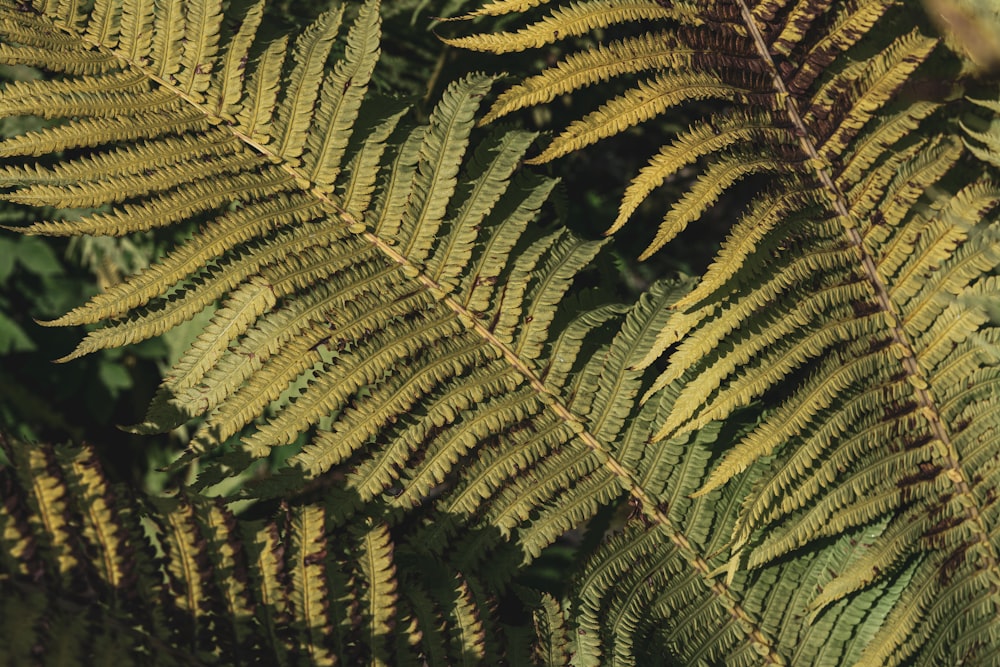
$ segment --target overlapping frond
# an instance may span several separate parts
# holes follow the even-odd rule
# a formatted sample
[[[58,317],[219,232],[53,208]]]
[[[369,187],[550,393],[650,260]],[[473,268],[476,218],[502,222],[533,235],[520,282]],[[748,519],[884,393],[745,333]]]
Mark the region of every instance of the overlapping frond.
[[[719,587],[703,587],[699,577],[681,567],[680,545],[664,544],[655,527],[641,516],[634,516],[592,553],[554,614],[559,621],[548,623],[552,636],[541,630],[540,644],[557,643],[562,626],[570,626],[568,650],[577,665],[625,664],[760,664],[764,661],[743,633],[740,613],[752,615],[764,627],[773,628],[789,664],[855,664],[905,588],[912,570],[892,584],[882,582],[834,606],[814,623],[804,623],[802,616],[811,601],[843,569],[865,556],[884,524],[839,537],[829,548],[782,561],[758,572],[738,571],[727,586],[742,599],[740,612],[728,607],[725,598],[716,595],[725,576],[715,568]],[[693,501],[681,496],[669,515],[686,525],[704,525],[706,530],[691,535],[702,549],[718,552],[724,547],[724,536],[739,512],[740,500],[752,484],[744,482]],[[671,482],[684,484],[682,477],[707,474],[711,457],[709,441],[677,447],[671,456],[688,458],[686,465],[679,465]],[[716,566],[718,556],[705,561],[705,568]]]
[[[657,284],[634,305],[575,306],[570,288],[601,246],[532,224],[554,183],[519,171],[534,135],[510,130],[473,141],[474,117],[493,80],[477,74],[452,82],[425,124],[412,124],[401,107],[366,93],[379,48],[378,3],[365,2],[341,38],[341,12],[331,10],[298,36],[259,42],[260,3],[227,17],[220,2],[163,3],[128,0],[0,5],[0,61],[47,68],[52,79],[12,84],[0,94],[0,113],[46,118],[43,128],[0,142],[2,195],[20,204],[94,208],[78,218],[37,222],[26,233],[115,235],[184,224],[194,233],[154,265],[52,323],[98,325],[66,359],[156,336],[208,309],[211,321],[169,373],[138,430],[164,430],[204,416],[183,460],[213,455],[198,484],[205,488],[285,446],[295,448],[284,467],[244,491],[261,502],[322,489],[322,502],[283,502],[260,523],[242,522],[222,504],[192,495],[124,504],[104,481],[88,451],[13,448],[16,477],[3,473],[2,581],[13,660],[58,633],[53,651],[131,657],[162,652],[162,662],[206,661],[483,663],[532,656],[579,663],[888,664],[996,663],[1000,543],[996,535],[998,416],[997,215],[995,103],[985,92],[969,102],[924,80],[948,76],[949,59],[900,2],[590,0],[564,4],[516,33],[455,39],[455,46],[512,52],[623,23],[632,28],[502,94],[487,120],[611,78],[629,76],[633,87],[568,127],[534,162],[551,159],[677,109],[699,118],[659,151],[626,191],[616,230],[658,186],[694,165],[701,171],[666,214],[647,255],[702,219],[719,198],[750,177],[759,187],[696,288]],[[510,599],[517,574],[555,540],[617,503],[633,510],[620,533],[591,553],[568,598]],[[473,16],[533,11],[545,1],[499,0]],[[534,606],[532,628],[509,624],[499,604]],[[71,610],[51,608],[52,591],[67,592]],[[327,62],[340,38],[347,42],[332,69]]]
[[[821,652],[802,644],[795,664],[995,664],[1000,558],[992,458],[1000,446],[994,402],[998,374],[996,269],[1000,262],[997,211],[995,104],[982,94],[967,102],[948,82],[959,69],[928,26],[913,23],[919,2],[754,2],[730,0],[689,5],[649,1],[672,12],[661,20],[618,14],[601,27],[626,25],[638,35],[578,52],[500,95],[489,119],[621,76],[632,87],[566,128],[536,160],[546,161],[650,118],[679,110],[698,119],[660,150],[628,187],[613,231],[623,226],[649,194],[693,164],[701,170],[665,215],[646,257],[702,218],[719,196],[751,176],[757,188],[695,291],[678,302],[641,368],[663,357],[665,368],[646,396],[655,403],[664,392],[676,398],[657,423],[657,440],[700,432],[752,405],[767,408],[755,427],[719,454],[689,493],[699,499],[741,488],[717,548],[729,561],[718,569],[764,626],[793,594],[800,611],[794,633],[831,633]],[[529,26],[518,33],[456,38],[455,45],[500,52],[544,27],[550,43],[562,38],[558,9],[539,19],[529,6],[509,6],[502,13],[525,12]],[[827,560],[832,576],[818,578],[807,593],[782,567]],[[743,591],[743,576],[768,582],[769,607],[755,607],[756,587]],[[865,630],[841,650],[832,648],[851,633],[851,623]],[[603,601],[649,611],[653,602]]]

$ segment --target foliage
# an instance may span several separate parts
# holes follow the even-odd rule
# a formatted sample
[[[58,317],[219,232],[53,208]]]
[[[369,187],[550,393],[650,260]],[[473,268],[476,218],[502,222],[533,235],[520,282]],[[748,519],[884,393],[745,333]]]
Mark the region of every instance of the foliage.
[[[555,183],[520,167],[535,135],[519,129],[474,133],[474,115],[493,78],[473,73],[451,80],[426,118],[370,91],[380,47],[380,8],[366,1],[340,35],[341,10],[326,11],[296,37],[264,35],[262,3],[243,3],[224,16],[221,3],[53,2],[37,7],[9,2],[0,14],[0,60],[45,68],[53,77],[8,85],[0,99],[2,112],[52,121],[1,143],[5,197],[14,203],[84,209],[76,216],[30,223],[24,234],[120,236],[175,226],[192,230],[160,259],[50,323],[95,326],[66,360],[156,337],[204,313],[208,323],[166,376],[137,432],[165,431],[203,416],[176,468],[196,464],[201,476],[175,499],[156,501],[110,489],[90,449],[14,446],[4,484],[4,585],[11,607],[33,609],[18,657],[39,650],[223,663],[261,659],[279,662],[631,664],[995,664],[1000,572],[996,526],[998,205],[996,93],[986,79],[956,79],[969,90],[933,82],[970,71],[895,2],[585,0],[548,9],[546,0],[495,0],[469,18],[529,14],[525,28],[450,40],[455,47],[516,51],[601,29],[609,35],[500,95],[485,120],[618,76],[632,85],[569,127],[530,163],[545,161],[662,114],[692,119],[631,183],[614,229],[666,180],[680,189],[647,254],[675,238],[743,180],[755,187],[702,280],[655,283],[631,305],[584,287],[599,246],[552,224],[545,203]],[[556,539],[586,525],[576,575],[563,590],[531,590],[531,565]],[[231,488],[235,478],[244,517],[207,496]],[[157,599],[166,617],[138,618],[135,609]],[[62,598],[87,611],[83,621],[50,601]],[[108,633],[87,633],[91,620],[108,617]]]
[[[114,415],[137,409],[128,399],[128,392],[158,376],[153,360],[161,357],[160,346],[153,344],[124,353],[121,349],[110,350],[89,359],[75,368],[58,369],[50,365],[55,350],[70,348],[81,335],[80,330],[52,330],[39,332],[31,319],[52,319],[96,292],[95,274],[71,258],[75,249],[64,244],[56,245],[36,237],[0,236],[0,354],[5,359],[0,374],[0,429],[24,438],[81,438],[84,434],[83,420],[112,423]],[[100,274],[112,276],[119,265],[113,263],[86,239],[76,249],[86,251]],[[9,208],[2,215],[7,223],[23,223],[27,218],[27,211]]]
[[[163,243],[145,234],[125,237],[78,237],[67,240],[19,236],[5,229],[0,232],[0,380],[0,430],[24,438],[53,440],[95,438],[115,450],[115,468],[121,471],[145,472],[147,452],[158,456],[166,445],[165,439],[141,441],[113,427],[143,409],[161,374],[190,342],[190,326],[177,328],[161,338],[126,350],[112,348],[72,366],[54,367],[51,360],[71,349],[85,332],[83,328],[41,329],[32,320],[50,320],[144,266],[162,249]],[[41,128],[47,121],[34,116],[11,116],[0,119],[0,135],[6,138]],[[4,202],[0,209],[0,221],[7,226],[25,225],[38,214],[29,208]],[[0,68],[0,81],[35,81],[43,75],[38,69],[17,66]],[[53,210],[50,214],[62,218],[78,215],[76,210]]]
[[[347,527],[338,523],[335,498],[309,503],[283,503],[265,520],[237,519],[223,501],[185,493],[169,498],[145,498],[108,482],[91,448],[6,446],[15,467],[0,470],[0,484],[7,502],[2,516],[4,591],[0,624],[7,639],[0,647],[0,660],[9,665],[30,664],[36,659],[72,661],[86,655],[116,665],[288,664],[319,665],[341,662],[400,664],[405,656],[434,655],[442,665],[481,660],[486,628],[477,618],[476,590],[432,556],[396,540],[385,517],[370,516]]]

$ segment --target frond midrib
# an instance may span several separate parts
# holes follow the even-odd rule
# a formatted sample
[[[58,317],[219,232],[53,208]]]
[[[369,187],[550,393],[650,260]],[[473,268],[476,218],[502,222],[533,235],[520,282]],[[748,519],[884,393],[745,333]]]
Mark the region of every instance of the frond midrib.
[[[960,456],[945,426],[939,406],[929,390],[930,382],[920,369],[915,349],[902,325],[903,319],[893,304],[886,284],[879,275],[874,259],[865,246],[857,224],[853,224],[854,217],[846,197],[832,177],[832,165],[818,151],[815,137],[803,120],[794,97],[785,84],[771,56],[761,31],[755,20],[746,0],[736,0],[758,55],[766,67],[779,100],[783,99],[785,112],[796,131],[800,146],[808,158],[807,163],[812,169],[828,196],[831,206],[840,220],[849,243],[858,252],[863,272],[874,292],[881,309],[891,323],[890,330],[893,342],[901,352],[900,362],[909,382],[912,386],[921,412],[941,446],[940,457],[945,467],[943,473],[953,484],[957,494],[969,500],[966,505],[978,539],[986,544],[989,551],[985,565],[1000,578],[1000,560],[982,516],[982,508],[972,492],[968,476],[960,462]]]

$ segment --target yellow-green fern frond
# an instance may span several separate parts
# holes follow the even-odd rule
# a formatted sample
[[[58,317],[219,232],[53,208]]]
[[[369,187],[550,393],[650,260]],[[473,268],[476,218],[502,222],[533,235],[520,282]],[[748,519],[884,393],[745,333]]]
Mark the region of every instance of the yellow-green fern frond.
[[[1000,166],[1000,100],[981,100],[971,99],[970,101],[990,115],[989,119],[973,116],[969,118],[969,125],[962,121],[961,125],[967,137],[966,146],[977,157],[996,166]]]
[[[248,655],[283,664],[303,656],[311,663],[409,658],[447,664],[506,660],[496,608],[517,574],[562,535],[627,497],[643,510],[658,538],[676,545],[677,567],[701,590],[712,589],[701,543],[663,509],[681,497],[663,486],[672,458],[645,459],[644,449],[667,404],[638,405],[651,376],[638,368],[684,289],[660,284],[634,306],[580,305],[567,295],[602,246],[535,223],[554,184],[520,169],[534,135],[523,131],[496,132],[475,140],[475,115],[493,80],[474,73],[449,84],[424,125],[405,119],[399,106],[372,99],[366,88],[378,53],[379,23],[376,2],[358,9],[342,50],[332,44],[339,13],[327,13],[301,35],[258,43],[259,6],[251,3],[242,22],[219,18],[219,7],[207,2],[192,13],[127,0],[81,13],[32,14],[24,20],[39,33],[75,36],[82,52],[107,54],[105,70],[66,74],[9,112],[57,116],[62,122],[5,142],[4,195],[15,201],[101,206],[74,219],[35,223],[22,231],[37,234],[116,234],[186,224],[195,230],[157,262],[52,323],[96,325],[69,358],[154,337],[204,312],[209,322],[169,372],[137,431],[165,430],[204,416],[178,466],[202,457],[198,489],[244,471],[284,446],[296,448],[284,465],[245,487],[246,495],[266,502],[323,487],[323,503],[288,503],[262,523],[238,527],[224,506],[192,495],[152,501],[152,535],[165,560],[159,589],[171,604],[150,628],[177,627],[183,640],[221,656]],[[723,586],[711,594],[739,617],[739,640],[779,664],[783,650],[742,606],[741,592]],[[132,103],[100,87],[98,76],[122,83]],[[402,531],[400,516],[432,517]],[[223,579],[227,572],[251,573],[234,584]],[[700,438],[683,434],[670,452]],[[64,568],[83,567],[71,551]],[[344,53],[327,72],[329,53]]]
[[[920,3],[872,2],[752,2],[724,0],[676,10],[670,20],[650,20],[625,42],[608,41],[572,54],[499,96],[490,119],[620,76],[632,88],[567,127],[535,161],[546,161],[628,128],[634,122],[678,111],[696,120],[657,153],[628,187],[612,231],[622,228],[652,192],[693,164],[699,170],[667,212],[644,258],[668,243],[741,179],[753,177],[756,189],[696,290],[680,301],[636,366],[663,369],[646,393],[648,405],[673,397],[656,419],[657,441],[672,442],[764,407],[751,429],[715,455],[689,492],[696,503],[731,498],[718,512],[708,553],[726,557],[711,570],[724,578],[765,625],[793,595],[809,622],[799,626],[796,664],[932,664],[963,661],[994,665],[999,657],[986,646],[995,633],[1000,555],[993,498],[997,492],[985,457],[999,446],[991,394],[997,387],[995,271],[1000,263],[994,120],[995,102],[966,102],[952,81],[961,67],[940,48],[932,26],[911,20]],[[463,37],[459,45],[502,53],[520,44],[519,35],[544,31],[547,45],[561,39],[560,18],[512,5],[507,13],[523,13],[530,26],[517,33]],[[827,561],[831,574],[812,578],[811,590],[795,592],[799,576],[779,572],[810,560]],[[636,92],[691,84],[690,91],[647,113],[651,96]],[[873,613],[861,639],[833,649],[852,620]],[[767,606],[755,607],[757,589],[770,579]],[[600,26],[610,31],[633,19],[619,15]],[[622,601],[648,613],[654,603]]]
[[[687,162],[711,161],[725,153],[745,162],[745,150],[770,144],[769,153],[792,166],[809,155],[795,159],[797,136],[789,136],[790,151],[777,136],[760,136],[760,132],[785,136],[800,134],[785,111],[790,94],[809,101],[799,106],[804,122],[826,136],[816,149],[831,159],[840,159],[847,140],[897,91],[934,46],[935,39],[915,33],[878,46],[877,57],[867,53],[839,72],[842,57],[881,21],[894,22],[891,2],[857,3],[775,5],[716,1],[697,6],[649,1],[664,12],[638,16],[629,3],[612,2],[616,9],[601,15],[598,24],[587,23],[587,30],[609,30],[644,19],[639,34],[568,54],[551,67],[501,93],[484,121],[489,121],[522,108],[547,103],[559,95],[614,79],[638,80],[634,87],[567,127],[533,162],[545,162],[676,110],[693,109],[692,101],[719,100],[727,111],[706,117],[651,160],[627,191],[618,216],[608,231],[620,229],[653,190],[674,174],[669,155],[685,153]],[[525,14],[530,26],[513,33],[483,34],[446,40],[449,44],[499,53],[557,43],[577,34],[575,12],[597,11],[599,3],[584,3],[537,18],[532,5],[490,6],[489,15]],[[666,244],[674,234],[675,225],[669,215],[644,257]],[[710,139],[719,134],[720,146],[702,154],[685,144],[698,136]],[[842,109],[836,133],[825,127],[830,109]],[[816,79],[828,69],[837,73],[817,88]],[[753,30],[741,24],[749,17],[758,22]],[[759,51],[758,36],[769,51],[765,58]],[[524,36],[538,32],[539,38],[522,44]],[[779,89],[771,84],[775,74],[784,81]],[[809,33],[815,23],[823,27]],[[468,18],[484,14],[472,11]]]
[[[619,22],[677,18],[685,12],[666,3],[659,3],[654,0],[584,0],[553,10],[550,15],[514,33],[491,35],[486,34],[470,37],[444,40],[453,46],[498,53],[516,52],[531,48],[537,48],[558,39],[586,34],[592,30]],[[535,3],[508,3],[501,5],[497,3],[483,11],[474,13],[469,16],[495,15],[524,11]]]

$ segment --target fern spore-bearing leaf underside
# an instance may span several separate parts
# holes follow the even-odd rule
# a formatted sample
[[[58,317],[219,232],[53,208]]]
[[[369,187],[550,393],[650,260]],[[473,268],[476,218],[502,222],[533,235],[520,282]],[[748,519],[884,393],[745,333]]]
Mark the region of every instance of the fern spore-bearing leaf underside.
[[[614,2],[587,0],[573,3],[493,3],[471,16],[524,14],[523,27],[447,40],[454,46],[501,53],[546,45],[599,26],[611,37],[593,47],[583,47],[499,95],[486,121],[613,78],[623,81],[624,91],[569,125],[532,162],[545,162],[665,113],[682,112],[695,120],[658,151],[627,187],[613,231],[625,224],[651,192],[693,166],[700,171],[666,214],[645,257],[697,222],[737,182],[752,178],[760,185],[697,287],[679,301],[644,365],[662,357],[666,368],[651,389],[675,392],[674,408],[657,427],[657,438],[674,438],[732,418],[734,411],[762,398],[770,408],[758,424],[710,465],[694,496],[736,493],[733,517],[716,549],[727,553],[726,580],[739,591],[743,576],[768,578],[766,565],[809,552],[828,572],[772,580],[777,600],[792,595],[803,620],[795,664],[1000,664],[1000,543],[996,506],[1000,436],[997,309],[998,230],[997,130],[996,82],[967,81],[983,91],[966,99],[954,81],[960,66],[921,17],[920,2],[751,0]],[[866,616],[844,647],[812,655],[809,633],[841,623],[844,603],[868,597]],[[587,583],[584,591],[605,606],[618,600],[621,573],[640,571],[608,553],[601,576]],[[767,606],[756,615],[764,627],[779,627]],[[792,581],[811,590],[789,592]]]
[[[238,522],[222,505],[191,494],[148,507],[154,545],[136,515],[104,488],[86,450],[13,450],[16,475],[5,475],[3,586],[19,591],[14,603],[37,610],[26,652],[64,635],[95,651],[109,642],[46,603],[33,586],[79,595],[89,613],[117,618],[140,604],[118,591],[133,581],[168,608],[120,625],[136,641],[121,650],[141,660],[165,645],[212,664],[265,656],[281,663],[496,663],[501,660],[585,664],[990,664],[998,662],[997,450],[996,207],[1000,193],[975,157],[996,156],[994,125],[970,114],[965,138],[950,121],[968,103],[914,92],[949,62],[934,38],[895,2],[678,2],[594,0],[562,4],[518,35],[482,38],[484,49],[520,49],[625,20],[654,30],[577,56],[500,97],[490,117],[611,76],[640,74],[637,86],[571,127],[539,159],[548,159],[695,100],[715,110],[663,148],[628,191],[619,225],[651,190],[688,164],[703,165],[701,174],[664,220],[656,244],[666,243],[741,179],[771,180],[751,202],[698,287],[658,285],[631,306],[574,307],[565,295],[600,246],[533,223],[553,184],[518,168],[534,136],[520,131],[495,132],[473,143],[474,115],[492,80],[473,74],[450,85],[425,125],[412,124],[401,107],[366,93],[378,55],[378,6],[369,1],[343,29],[341,11],[329,11],[298,35],[259,41],[260,2],[225,17],[220,2],[64,1],[0,4],[0,59],[52,71],[49,79],[11,84],[0,94],[2,113],[51,119],[44,129],[0,142],[4,194],[15,203],[96,209],[75,219],[35,223],[26,233],[115,235],[175,225],[195,230],[160,261],[52,324],[98,324],[68,358],[153,337],[212,307],[211,321],[168,375],[139,430],[163,430],[204,415],[185,459],[209,458],[201,487],[246,469],[278,447],[307,440],[285,467],[246,491],[260,502],[292,496],[264,524]],[[619,533],[595,548],[565,599],[515,593],[515,575],[556,538],[624,498],[634,510]],[[756,424],[741,426],[733,411],[763,397],[773,407]],[[499,0],[479,15],[532,10],[545,2]],[[511,623],[501,606],[535,610],[533,625]],[[147,547],[163,550],[165,561],[128,561]],[[328,64],[336,40],[345,55]],[[984,92],[976,109],[995,110]]]

